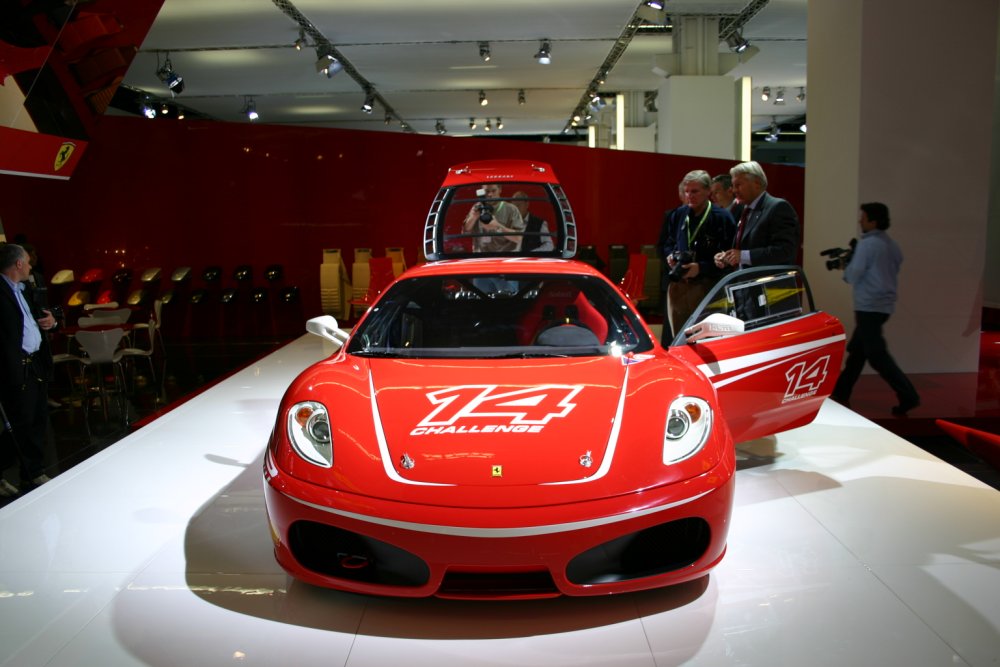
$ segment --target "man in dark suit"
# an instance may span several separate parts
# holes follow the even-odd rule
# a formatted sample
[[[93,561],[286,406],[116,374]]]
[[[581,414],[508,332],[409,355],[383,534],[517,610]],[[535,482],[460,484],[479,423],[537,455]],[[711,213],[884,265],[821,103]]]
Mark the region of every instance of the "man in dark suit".
[[[771,265],[796,265],[800,240],[799,221],[794,209],[786,200],[775,197],[766,192],[767,179],[761,166],[755,160],[736,165],[730,171],[734,193],[738,202],[745,206],[739,221],[734,247],[715,256],[715,263],[720,268]]]
[[[16,460],[19,464],[22,484],[37,486],[50,480],[44,473],[44,443],[48,421],[47,385],[52,368],[52,359],[45,333],[55,327],[55,319],[50,311],[40,311],[23,296],[24,282],[32,272],[28,254],[20,245],[3,243],[0,247],[0,405],[3,409],[3,432],[0,436],[0,471],[4,470]],[[9,497],[18,494],[18,488],[0,476],[0,497]]]

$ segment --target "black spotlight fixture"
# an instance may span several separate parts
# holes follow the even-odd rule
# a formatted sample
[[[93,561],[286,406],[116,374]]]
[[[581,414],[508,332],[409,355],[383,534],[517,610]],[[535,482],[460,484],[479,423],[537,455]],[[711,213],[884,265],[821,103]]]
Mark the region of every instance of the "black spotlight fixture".
[[[479,43],[479,55],[481,59],[485,62],[489,62],[491,58],[491,54],[489,42],[483,41]]]
[[[442,135],[446,134],[447,130],[442,120],[438,119],[435,124],[435,130],[437,134]]]
[[[344,69],[343,65],[333,54],[329,46],[317,48],[317,54],[318,58],[315,65],[316,71],[319,75],[324,75],[331,78]]]
[[[541,41],[540,47],[534,56],[539,64],[547,65],[551,63],[551,45],[548,39]]]
[[[362,111],[367,114],[371,114],[373,110],[375,99],[374,93],[370,90],[366,90],[366,95],[363,103],[361,107]]]
[[[740,54],[747,50],[750,46],[750,42],[742,36],[741,32],[738,31],[731,34],[726,40],[728,47],[735,53]]]
[[[256,109],[255,101],[252,95],[245,98],[245,102],[242,111],[251,122],[258,120],[259,115]]]
[[[149,96],[145,96],[140,106],[140,111],[146,118],[153,119],[157,117],[157,111],[153,104],[153,103]]]
[[[519,89],[518,94],[517,101],[519,105],[524,105],[526,102],[526,97],[524,89]]]
[[[173,70],[172,63],[168,54],[163,65],[157,70],[156,74],[160,81],[165,83],[173,96],[180,95],[183,91],[185,86],[183,78]]]
[[[484,106],[488,105],[488,99],[486,94],[484,90],[480,90],[479,93],[478,99],[480,106]]]
[[[294,41],[294,47],[297,51],[301,51],[307,44],[305,37],[304,29],[300,29],[298,38]]]

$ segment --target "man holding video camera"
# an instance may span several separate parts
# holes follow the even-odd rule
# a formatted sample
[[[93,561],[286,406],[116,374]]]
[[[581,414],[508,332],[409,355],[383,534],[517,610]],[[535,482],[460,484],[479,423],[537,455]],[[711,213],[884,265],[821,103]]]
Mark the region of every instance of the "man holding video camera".
[[[730,212],[710,203],[711,179],[707,171],[695,170],[685,175],[680,184],[680,189],[683,205],[665,213],[657,248],[665,263],[666,311],[667,319],[663,328],[662,343],[667,346],[707,293],[725,272],[714,264],[714,255],[732,246],[736,230],[735,222]]]
[[[845,258],[841,265],[827,268],[844,268],[844,281],[852,285],[856,327],[847,346],[847,359],[832,396],[835,401],[847,405],[854,385],[867,362],[890,386],[898,397],[899,404],[892,408],[892,415],[903,416],[920,404],[920,397],[912,384],[890,355],[882,330],[883,326],[893,312],[897,296],[897,277],[903,258],[899,245],[885,233],[890,225],[889,209],[884,203],[874,202],[860,205],[861,236],[853,253]]]

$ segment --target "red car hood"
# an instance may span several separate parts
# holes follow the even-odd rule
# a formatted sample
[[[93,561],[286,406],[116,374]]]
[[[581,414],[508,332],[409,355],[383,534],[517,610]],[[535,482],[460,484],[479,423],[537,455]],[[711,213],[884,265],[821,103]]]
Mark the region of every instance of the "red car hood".
[[[602,470],[621,406],[626,372],[622,359],[608,357],[546,361],[534,360],[421,360],[419,364],[400,360],[372,360],[369,367],[374,399],[371,410],[387,475],[399,482],[419,485],[506,486],[564,483],[591,477]]]

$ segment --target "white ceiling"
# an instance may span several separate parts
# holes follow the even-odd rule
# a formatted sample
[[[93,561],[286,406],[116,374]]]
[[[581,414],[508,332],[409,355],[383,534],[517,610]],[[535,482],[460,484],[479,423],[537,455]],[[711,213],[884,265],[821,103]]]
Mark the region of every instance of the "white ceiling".
[[[261,122],[338,128],[401,131],[400,119],[416,132],[433,133],[439,119],[451,135],[469,134],[469,118],[476,118],[480,135],[487,117],[497,135],[559,135],[639,5],[635,0],[510,0],[500,3],[472,3],[444,0],[166,0],[125,77],[125,86],[149,92],[158,100],[170,100],[170,93],[155,74],[168,53],[175,72],[184,78],[185,89],[174,101],[217,120],[247,122],[242,112],[247,96],[252,96]],[[754,96],[754,127],[805,115],[805,105],[794,98],[806,82],[806,0],[770,0],[743,26],[743,36],[760,49],[758,54],[726,75],[752,77],[755,93],[763,86],[787,89],[784,107]],[[632,40],[607,77],[601,92],[655,91],[663,79],[653,72],[654,57],[672,51],[670,34],[638,35]],[[294,49],[300,26],[288,14],[289,7],[329,41],[363,80],[368,81],[393,112],[393,122],[385,124],[386,110],[377,103],[372,115],[359,110],[366,95],[348,70],[330,79],[315,73],[316,48]],[[737,15],[748,3],[740,0],[671,0],[665,6],[673,18],[682,14]],[[552,41],[552,65],[539,65],[533,57],[543,38]],[[489,41],[492,58],[487,64],[480,59],[478,42]],[[478,104],[478,91],[485,90],[490,102],[485,108]],[[524,89],[526,104],[518,105],[518,91]],[[496,130],[497,117],[503,119],[504,130]]]

